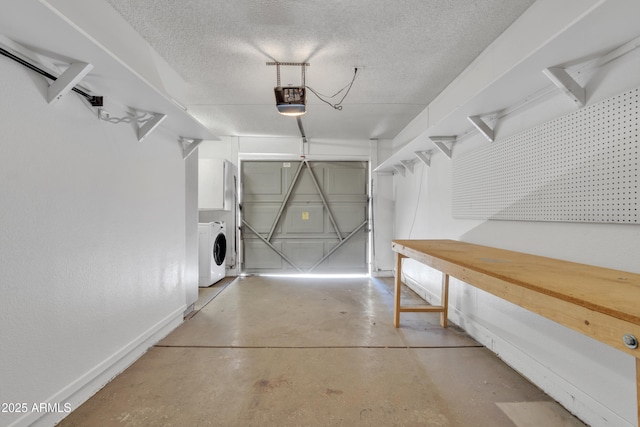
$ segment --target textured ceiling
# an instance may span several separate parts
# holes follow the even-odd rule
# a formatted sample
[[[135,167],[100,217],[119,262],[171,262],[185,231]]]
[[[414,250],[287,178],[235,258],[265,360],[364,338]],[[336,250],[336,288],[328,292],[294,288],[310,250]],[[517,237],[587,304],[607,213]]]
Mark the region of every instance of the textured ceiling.
[[[481,52],[532,4],[534,0],[258,0],[107,0],[189,84],[189,94],[183,100],[191,113],[218,135],[299,136],[296,120],[278,115],[274,103],[273,88],[276,84],[276,68],[265,66],[268,61],[291,62],[310,62],[305,83],[322,94],[332,95],[351,81],[355,67],[363,67],[345,101],[343,111],[336,111],[309,93],[307,114],[302,119],[308,138],[337,139],[393,138]],[[282,67],[282,84],[299,85],[301,80],[299,67]]]

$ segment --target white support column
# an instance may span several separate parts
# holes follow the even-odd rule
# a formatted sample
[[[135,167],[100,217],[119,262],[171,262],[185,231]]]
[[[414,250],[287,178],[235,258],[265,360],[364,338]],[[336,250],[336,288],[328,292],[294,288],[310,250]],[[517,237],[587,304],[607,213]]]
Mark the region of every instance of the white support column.
[[[429,138],[436,147],[444,154],[450,159],[452,158],[452,151],[453,145],[456,140],[456,136],[431,136]],[[449,141],[450,146],[445,145]]]
[[[586,94],[585,89],[576,82],[568,73],[565,68],[557,67],[551,67],[543,70],[543,73],[559,88],[580,107],[583,107],[586,103]]]
[[[138,131],[138,141],[141,142],[154,130],[159,126],[159,125],[167,116],[164,114],[159,113],[155,113],[152,118],[147,121]]]
[[[484,136],[491,142],[493,142],[495,137],[494,130],[487,125],[481,118],[481,117],[477,115],[475,116],[469,116],[468,119],[479,132]]]
[[[47,100],[49,104],[53,104],[61,98],[67,93],[72,90],[74,86],[88,74],[94,67],[90,63],[78,62],[70,65],[64,73],[63,73],[48,87]]]

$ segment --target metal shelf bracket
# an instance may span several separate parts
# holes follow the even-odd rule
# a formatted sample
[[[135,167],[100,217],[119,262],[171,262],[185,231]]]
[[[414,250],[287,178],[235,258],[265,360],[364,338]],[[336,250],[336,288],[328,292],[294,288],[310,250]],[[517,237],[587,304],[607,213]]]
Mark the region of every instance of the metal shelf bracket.
[[[559,88],[580,107],[586,106],[586,93],[585,88],[578,84],[564,68],[558,67],[551,67],[543,70],[543,73]]]
[[[402,164],[396,164],[393,166],[396,171],[404,177],[406,172],[405,171],[405,166]]]
[[[158,127],[163,120],[167,117],[165,114],[155,113],[152,118],[147,121],[138,131],[138,141],[141,142],[154,130]]]
[[[75,85],[81,80],[93,69],[93,65],[83,62],[72,63],[48,88],[47,99],[48,104],[54,104],[65,95],[74,88]]]
[[[418,159],[421,161],[427,166],[430,166],[430,164],[432,153],[431,151],[417,151],[413,153],[418,157]]]
[[[200,144],[204,140],[200,139],[197,139],[189,140],[181,137],[179,141],[181,143],[183,151],[183,159],[186,160],[195,150]]]
[[[409,172],[413,173],[414,166],[413,161],[414,160],[401,160],[400,162]]]
[[[450,159],[452,158],[452,153],[453,145],[456,141],[457,137],[455,136],[430,136],[429,138],[434,145],[444,154]],[[447,146],[447,144],[448,143],[451,145]]]
[[[469,116],[468,119],[479,132],[486,138],[491,142],[493,142],[495,137],[494,130],[484,121],[482,119],[479,115],[474,116]]]

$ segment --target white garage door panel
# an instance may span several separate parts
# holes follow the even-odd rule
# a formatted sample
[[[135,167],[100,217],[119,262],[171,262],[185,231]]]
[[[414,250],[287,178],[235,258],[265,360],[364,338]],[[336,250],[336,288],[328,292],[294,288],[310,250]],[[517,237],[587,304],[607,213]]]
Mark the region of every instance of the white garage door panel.
[[[315,242],[311,241],[288,241],[283,243],[283,252],[288,257],[298,266],[305,269],[311,268],[315,262],[314,260],[320,260],[324,255],[324,241],[319,241]],[[292,267],[288,268],[293,271]]]
[[[366,270],[367,264],[366,250],[367,242],[365,231],[361,231],[357,236],[347,242],[330,256],[326,261],[314,270],[318,273],[332,273],[339,270],[342,273],[362,273],[363,269]],[[335,246],[326,241],[325,246],[325,255]]]
[[[366,175],[363,170],[358,169],[336,168],[329,168],[325,186],[327,195],[352,195],[356,196],[366,194]]]
[[[280,271],[283,266],[283,262],[281,258],[277,253],[260,241],[255,240],[246,242],[245,243],[244,248],[245,252],[245,256],[250,262],[247,268],[255,269],[259,269],[267,271],[272,270]],[[281,243],[276,242],[274,245],[276,248],[281,249]]]
[[[270,230],[278,212],[281,203],[246,203],[243,207],[245,213],[244,218],[254,228],[261,233],[267,234]]]
[[[361,203],[355,205],[351,203],[346,204],[344,203],[336,203],[331,208],[342,236],[345,237],[365,221],[367,214],[367,207]],[[332,225],[327,217],[325,227],[328,229],[332,229]]]
[[[368,211],[368,162],[317,162],[243,161],[241,167],[243,237],[245,244],[243,272],[248,273],[274,272],[279,269],[284,272],[366,273],[368,265],[367,257],[368,239],[367,215]]]
[[[275,168],[270,165],[254,164],[244,166],[248,169],[243,177],[243,190],[246,195],[281,195],[283,186],[282,171],[280,168]]]
[[[306,169],[304,168],[298,181],[295,190],[296,200],[310,200],[319,201],[321,200],[319,196],[315,185],[312,178]],[[314,170],[315,175],[316,179],[319,183],[322,183],[323,177],[323,172],[321,169],[320,171]]]
[[[285,217],[286,233],[321,234],[325,232],[325,229],[323,225],[324,214],[322,205],[308,206],[310,205],[304,205],[302,206],[292,206],[288,209]]]

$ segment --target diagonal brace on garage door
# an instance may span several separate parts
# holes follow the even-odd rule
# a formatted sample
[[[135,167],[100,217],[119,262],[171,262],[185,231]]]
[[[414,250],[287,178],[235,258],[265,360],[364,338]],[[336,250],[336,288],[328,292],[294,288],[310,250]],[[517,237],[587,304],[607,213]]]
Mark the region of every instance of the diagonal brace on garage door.
[[[320,198],[325,209],[339,241],[339,243],[334,247],[310,268],[307,273],[312,271],[342,246],[368,223],[367,219],[354,230],[345,238],[343,238],[336,221],[320,185],[308,161],[304,158],[300,163],[288,188],[284,198],[275,217],[270,230],[266,238],[259,234],[246,220],[242,220],[243,224],[262,241],[288,263],[301,273],[302,269],[299,267],[281,251],[276,248],[271,242],[274,234],[282,218],[283,214],[287,207],[292,194],[295,187],[300,178],[303,166],[307,168]]]
[[[304,271],[300,268],[282,252],[276,248],[273,244],[263,237],[262,235],[243,219],[242,223],[262,241],[274,251],[283,259],[287,262],[293,267],[297,270],[302,273]]]
[[[322,258],[307,271],[308,273],[312,271],[323,262],[336,251],[351,238],[355,235],[366,225],[368,221],[366,220],[352,232],[345,238],[343,239]]]
[[[301,173],[304,162],[300,162],[300,163],[289,186],[286,194],[277,213],[269,233],[266,239],[269,243],[270,242],[277,227],[284,211],[293,192],[295,186]]]
[[[355,235],[366,225],[368,221],[366,220],[361,224],[345,238],[343,239],[325,255],[310,268],[306,273],[310,273],[312,271],[317,267]],[[273,244],[259,234],[259,232],[255,229],[243,219],[242,223],[262,241],[266,244],[287,262],[302,274],[303,270],[300,268],[290,259],[282,252],[276,248]]]
[[[286,194],[277,213],[269,233],[265,240],[271,242],[274,233],[282,217],[282,215],[288,204],[294,188],[300,177],[303,166],[306,166],[313,181],[315,187],[326,210],[333,227],[338,237],[339,241],[343,240],[342,236],[339,230],[334,216],[326,200],[326,198],[315,176],[311,167],[305,158],[299,165],[289,186]]]
[[[342,242],[343,239],[340,232],[336,222],[333,214],[326,200],[324,193],[319,185],[314,173],[312,169],[306,160],[304,160],[304,164],[306,165],[312,179],[324,206],[327,212],[331,222],[337,235],[339,240]]]

